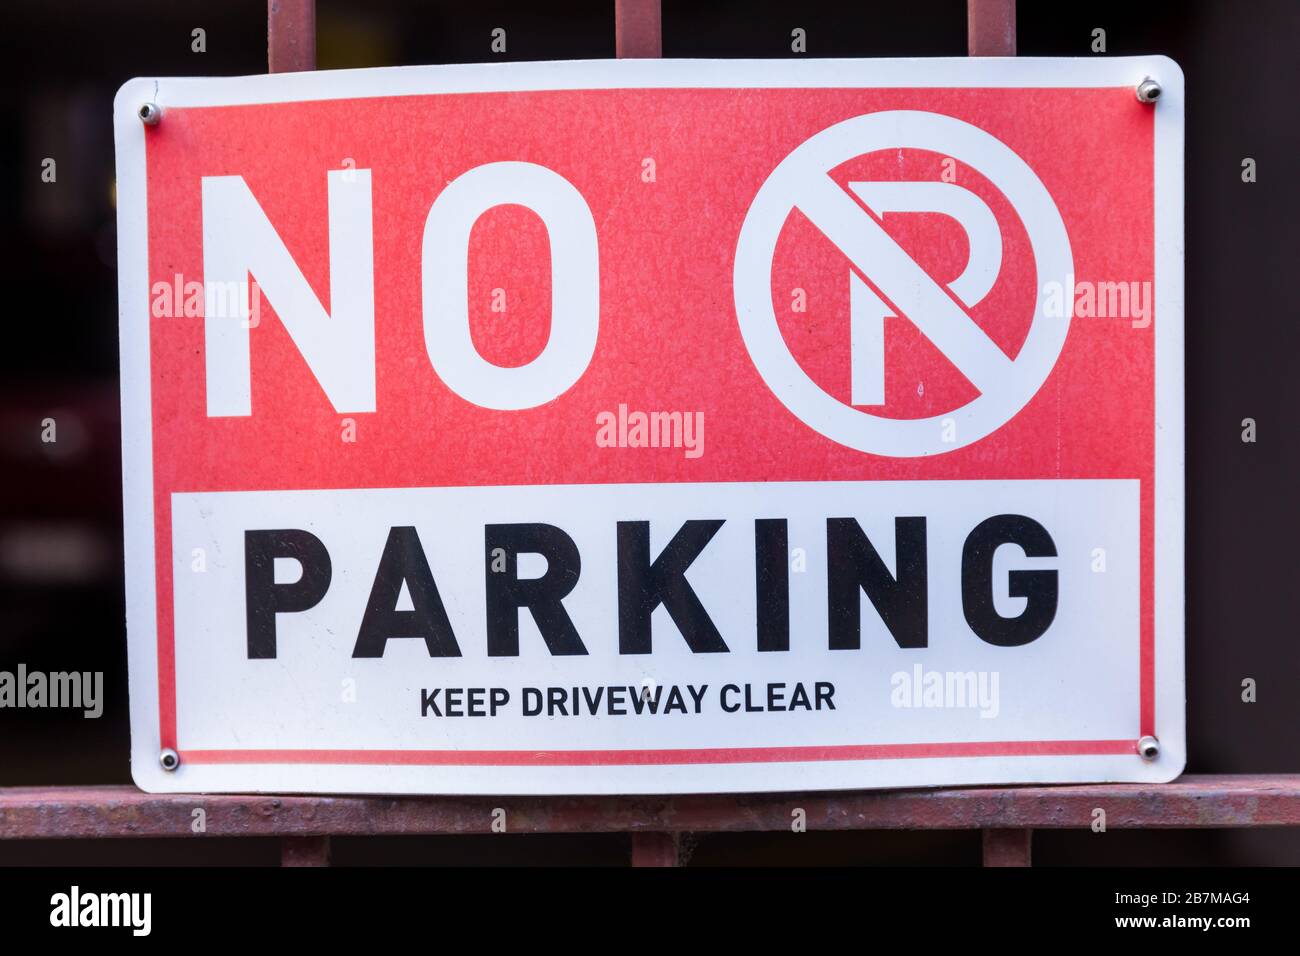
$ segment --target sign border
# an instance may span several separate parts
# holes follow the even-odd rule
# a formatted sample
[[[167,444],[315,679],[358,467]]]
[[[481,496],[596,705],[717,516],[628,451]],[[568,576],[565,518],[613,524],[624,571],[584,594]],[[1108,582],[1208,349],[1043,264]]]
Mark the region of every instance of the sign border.
[[[132,777],[145,792],[282,791],[476,794],[585,793],[686,793],[772,790],[770,763],[787,767],[781,777],[800,780],[801,790],[846,789],[831,765],[847,760],[873,760],[871,787],[1109,781],[1166,782],[1180,775],[1185,764],[1184,587],[1184,78],[1178,63],[1164,56],[1092,58],[936,58],[775,60],[593,60],[382,68],[214,78],[135,78],[124,83],[113,100],[117,185],[124,523]],[[1135,741],[1001,742],[997,761],[979,755],[980,743],[811,748],[828,752],[814,760],[789,748],[771,748],[744,763],[692,762],[661,758],[605,766],[598,778],[581,771],[599,760],[544,764],[512,760],[486,765],[452,759],[420,765],[410,761],[411,751],[376,751],[360,762],[338,751],[313,751],[327,763],[312,763],[254,750],[238,758],[239,767],[182,751],[182,768],[169,772],[161,768],[153,470],[145,130],[136,110],[145,101],[168,107],[223,106],[436,94],[646,88],[852,88],[1133,89],[1148,76],[1160,82],[1164,93],[1154,107],[1154,176],[1155,402],[1153,647],[1141,647],[1141,733],[1159,737],[1162,751],[1154,762],[1137,757]],[[510,787],[495,779],[494,767],[512,765]],[[387,765],[378,779],[375,763]]]

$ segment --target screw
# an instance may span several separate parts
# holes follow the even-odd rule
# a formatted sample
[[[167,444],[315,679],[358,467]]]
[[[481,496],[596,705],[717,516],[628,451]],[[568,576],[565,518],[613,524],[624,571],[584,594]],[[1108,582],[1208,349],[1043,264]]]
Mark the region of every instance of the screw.
[[[163,748],[160,753],[159,760],[161,767],[166,771],[171,772],[176,770],[180,764],[180,758],[178,753],[172,748]]]
[[[1160,748],[1158,740],[1153,736],[1148,735],[1139,739],[1137,743],[1137,749],[1142,758],[1148,760],[1154,760],[1159,754]]]
[[[1136,88],[1136,97],[1140,103],[1155,103],[1163,93],[1162,88],[1158,82],[1147,76]]]
[[[137,113],[144,125],[153,126],[158,124],[162,115],[162,109],[154,103],[148,102],[141,105]]]

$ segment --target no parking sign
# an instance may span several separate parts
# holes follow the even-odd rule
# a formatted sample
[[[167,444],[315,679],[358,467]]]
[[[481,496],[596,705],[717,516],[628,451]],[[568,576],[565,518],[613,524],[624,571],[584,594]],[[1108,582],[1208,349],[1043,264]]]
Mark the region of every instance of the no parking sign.
[[[1172,779],[1184,765],[1182,646],[1182,74],[1157,57],[1084,60],[635,61],[412,68],[221,79],[131,80],[116,98],[129,634],[134,777],[144,789],[508,793],[702,792],[1009,782]],[[1134,94],[1150,78],[1160,99]]]

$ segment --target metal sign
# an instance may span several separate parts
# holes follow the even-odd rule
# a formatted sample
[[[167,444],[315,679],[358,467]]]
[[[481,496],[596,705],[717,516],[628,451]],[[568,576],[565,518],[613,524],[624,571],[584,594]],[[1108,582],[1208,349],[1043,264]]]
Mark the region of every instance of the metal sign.
[[[128,611],[134,779],[146,790],[607,793],[820,789],[1036,781],[1171,780],[1183,767],[1182,75],[1172,60],[1152,57],[1080,60],[628,61],[428,67],[214,79],[132,79],[116,97]]]

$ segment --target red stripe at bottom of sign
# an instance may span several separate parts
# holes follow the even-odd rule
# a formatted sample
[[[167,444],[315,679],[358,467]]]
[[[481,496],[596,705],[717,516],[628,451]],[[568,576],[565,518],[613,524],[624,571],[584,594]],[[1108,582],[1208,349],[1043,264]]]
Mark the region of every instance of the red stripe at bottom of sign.
[[[1136,752],[1135,740],[1104,740],[1028,741],[736,748],[637,750],[509,751],[454,750],[446,751],[390,750],[195,750],[182,752],[182,761],[194,764],[354,764],[496,766],[601,766],[624,765],[712,764],[1005,756],[1073,756],[1131,754]]]

